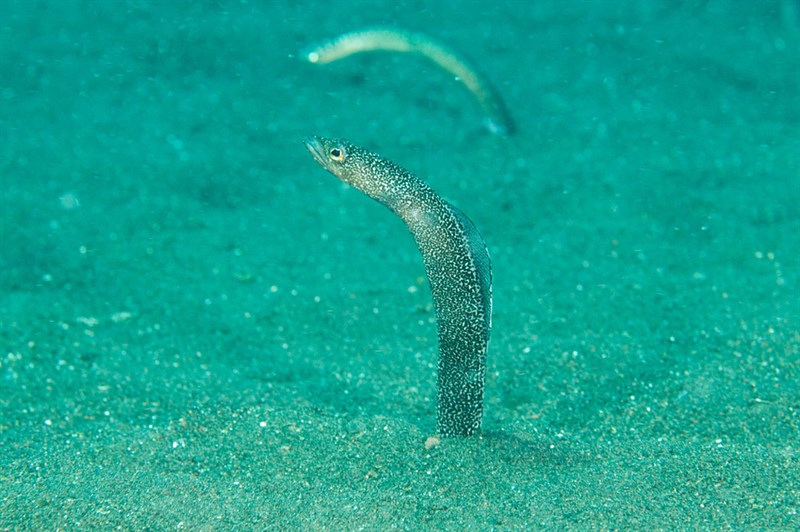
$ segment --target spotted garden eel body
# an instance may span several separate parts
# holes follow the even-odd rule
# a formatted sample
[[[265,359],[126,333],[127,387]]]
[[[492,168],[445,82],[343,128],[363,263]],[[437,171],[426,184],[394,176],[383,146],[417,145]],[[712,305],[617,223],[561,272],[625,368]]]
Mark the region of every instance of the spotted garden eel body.
[[[303,54],[308,61],[315,64],[326,64],[358,53],[372,51],[386,51],[416,53],[428,59],[460,80],[475,97],[485,113],[484,124],[489,131],[498,135],[512,135],[515,129],[514,123],[500,95],[488,79],[466,60],[446,45],[426,35],[392,28],[373,28],[345,33],[313,48]]]
[[[341,180],[355,187],[387,207],[405,222],[421,251],[431,289],[437,320],[439,346],[438,381],[437,432],[443,436],[470,436],[480,429],[482,416],[486,355],[491,325],[491,266],[485,243],[472,222],[459,210],[444,200],[427,185],[411,173],[379,155],[344,141],[310,136],[304,143],[318,163]]]

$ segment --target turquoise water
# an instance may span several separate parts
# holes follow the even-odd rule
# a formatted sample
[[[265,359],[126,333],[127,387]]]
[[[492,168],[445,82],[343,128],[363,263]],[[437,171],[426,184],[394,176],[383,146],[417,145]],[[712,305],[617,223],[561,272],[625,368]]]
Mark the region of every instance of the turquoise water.
[[[0,5],[0,529],[457,529],[565,528],[570,529],[797,529],[800,525],[800,30],[796,2],[399,2],[5,2]],[[319,168],[301,142],[311,134],[348,137],[412,170],[472,218],[486,240],[494,265],[494,314],[481,436],[435,441],[437,327],[422,262],[410,234],[393,214]],[[300,50],[339,34],[377,24],[425,32],[469,57],[501,92],[519,128],[513,137],[492,136],[481,127],[482,111],[465,87],[430,62],[407,54],[367,53],[322,66],[304,62]]]

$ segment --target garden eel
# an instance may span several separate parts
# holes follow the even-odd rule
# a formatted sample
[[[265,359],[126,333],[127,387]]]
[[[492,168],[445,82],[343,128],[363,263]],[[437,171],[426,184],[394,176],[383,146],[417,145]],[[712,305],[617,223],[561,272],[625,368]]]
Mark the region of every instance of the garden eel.
[[[480,428],[482,416],[486,353],[491,325],[491,269],[489,256],[484,241],[472,222],[459,210],[444,200],[426,184],[409,172],[379,155],[344,141],[310,136],[305,141],[306,147],[320,165],[344,182],[353,186],[384,205],[400,217],[409,228],[421,252],[430,286],[437,320],[439,348],[438,378],[437,433],[442,436],[470,436]]]
[[[416,53],[426,58],[453,75],[466,86],[479,102],[485,114],[484,124],[489,131],[498,135],[509,135],[514,133],[515,126],[505,105],[499,94],[488,79],[450,48],[427,35],[389,28],[377,28],[348,32],[307,51],[304,55],[309,62],[316,64],[326,64],[360,52],[375,51],[387,51]]]

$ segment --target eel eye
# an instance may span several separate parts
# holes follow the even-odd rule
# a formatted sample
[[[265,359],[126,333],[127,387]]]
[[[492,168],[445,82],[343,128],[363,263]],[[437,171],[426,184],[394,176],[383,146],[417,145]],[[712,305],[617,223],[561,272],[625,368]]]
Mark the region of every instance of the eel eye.
[[[346,155],[344,148],[340,147],[335,147],[330,150],[329,153],[330,158],[334,161],[339,162],[343,161],[345,159]]]

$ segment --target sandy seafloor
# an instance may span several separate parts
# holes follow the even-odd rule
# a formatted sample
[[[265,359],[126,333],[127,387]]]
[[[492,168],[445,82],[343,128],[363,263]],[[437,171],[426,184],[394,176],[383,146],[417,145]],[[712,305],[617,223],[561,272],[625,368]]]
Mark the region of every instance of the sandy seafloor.
[[[1,1],[0,6],[0,271],[0,529],[476,529],[797,529],[800,525],[800,34],[795,3],[787,2],[154,2]],[[301,143],[310,134],[349,137],[412,170],[470,216],[483,233],[493,259],[495,313],[488,362],[482,435],[424,445],[435,430],[436,327],[424,269],[413,239],[395,215],[320,169]],[[326,38],[374,24],[425,31],[468,56],[498,85],[520,128],[513,138],[494,137],[481,128],[481,110],[462,85],[427,61],[403,54],[365,54],[322,67],[303,62],[299,51]]]

